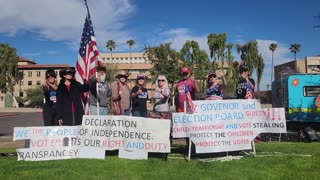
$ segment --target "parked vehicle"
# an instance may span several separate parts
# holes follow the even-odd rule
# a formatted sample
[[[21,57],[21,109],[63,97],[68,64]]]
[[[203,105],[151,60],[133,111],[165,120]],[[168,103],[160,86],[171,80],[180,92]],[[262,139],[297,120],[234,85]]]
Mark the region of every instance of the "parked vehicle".
[[[316,97],[320,94],[320,74],[292,74],[292,75],[273,82],[272,85],[272,107],[276,108],[277,107],[284,107],[286,111],[286,116],[287,120],[307,122],[320,122],[320,108],[317,108],[315,104]]]

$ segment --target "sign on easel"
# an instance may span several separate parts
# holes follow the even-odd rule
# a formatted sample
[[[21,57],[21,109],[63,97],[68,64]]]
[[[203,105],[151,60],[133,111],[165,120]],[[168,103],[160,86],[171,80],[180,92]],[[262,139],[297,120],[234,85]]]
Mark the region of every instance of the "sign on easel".
[[[83,121],[81,126],[61,126],[39,127],[15,127],[14,130],[13,141],[30,139],[30,148],[17,149],[18,160],[28,160],[32,161],[51,160],[77,158],[90,158],[105,159],[105,150],[114,150],[118,149],[130,152],[145,153],[152,152],[169,153],[171,149],[169,136],[170,134],[170,121],[165,120],[126,116],[83,116]]]
[[[213,100],[211,101],[207,100],[205,101],[193,101],[195,106],[195,110],[193,114],[183,113],[172,113],[172,120],[173,126],[172,130],[173,138],[178,138],[189,137],[191,141],[195,144],[196,153],[205,153],[222,152],[252,149],[251,141],[260,133],[286,133],[286,127],[285,112],[283,108],[260,108],[260,103],[256,100]]]

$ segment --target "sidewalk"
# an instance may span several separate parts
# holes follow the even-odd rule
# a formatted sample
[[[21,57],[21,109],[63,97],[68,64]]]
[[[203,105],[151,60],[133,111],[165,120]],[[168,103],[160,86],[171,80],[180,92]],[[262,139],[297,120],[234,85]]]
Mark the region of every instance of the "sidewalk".
[[[7,113],[22,112],[42,112],[42,109],[40,108],[0,108],[0,113]]]

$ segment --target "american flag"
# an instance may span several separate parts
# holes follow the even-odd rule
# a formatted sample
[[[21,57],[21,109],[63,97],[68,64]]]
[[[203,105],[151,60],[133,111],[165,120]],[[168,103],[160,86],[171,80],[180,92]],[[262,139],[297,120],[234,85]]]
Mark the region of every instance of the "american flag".
[[[192,113],[195,111],[195,106],[194,104],[191,96],[189,87],[187,83],[185,83],[185,91],[187,98],[187,112]]]
[[[80,47],[77,61],[76,65],[76,69],[75,80],[81,83],[82,84],[84,83],[82,77],[84,75],[85,75],[87,80],[93,75],[95,74],[96,70],[96,61],[100,67],[101,63],[99,56],[99,52],[97,48],[97,45],[94,33],[92,22],[90,18],[89,9],[86,0],[85,0],[86,12],[86,16],[83,30],[81,38]],[[84,93],[82,97],[83,102],[84,106],[85,114],[89,114],[88,102],[87,101],[89,95],[88,93]]]
[[[250,89],[247,89],[247,90],[246,94],[245,99],[256,99],[254,92]]]

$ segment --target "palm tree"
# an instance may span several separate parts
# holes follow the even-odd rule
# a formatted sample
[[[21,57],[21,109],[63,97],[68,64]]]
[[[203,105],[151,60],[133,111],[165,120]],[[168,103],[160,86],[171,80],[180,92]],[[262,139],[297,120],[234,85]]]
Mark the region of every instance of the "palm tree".
[[[292,53],[294,53],[294,58],[296,61],[296,53],[300,51],[301,44],[300,46],[300,44],[291,44],[289,50],[291,50]]]
[[[269,47],[269,50],[273,51],[272,52],[272,63],[271,76],[271,80],[270,85],[272,82],[273,76],[274,62],[274,52],[277,48],[278,47],[277,44],[273,43],[271,43]]]
[[[130,49],[130,69],[131,67],[131,58],[132,60],[131,54],[131,50],[133,46],[135,43],[135,41],[133,40],[127,40],[127,43]]]
[[[106,43],[106,48],[110,50],[111,54],[111,61],[110,61],[112,64],[112,52],[116,47],[116,43],[112,40],[108,40]]]

